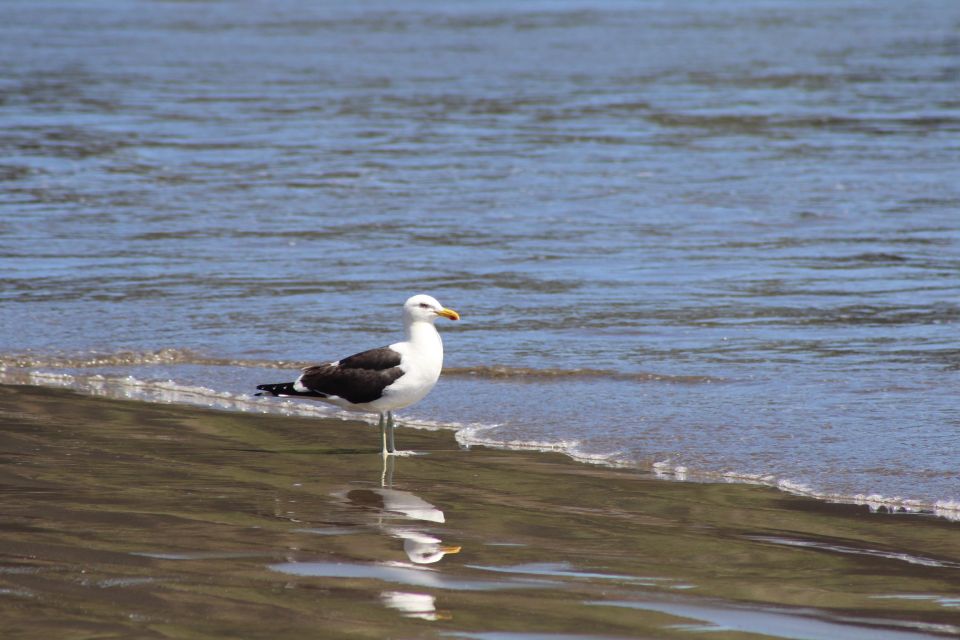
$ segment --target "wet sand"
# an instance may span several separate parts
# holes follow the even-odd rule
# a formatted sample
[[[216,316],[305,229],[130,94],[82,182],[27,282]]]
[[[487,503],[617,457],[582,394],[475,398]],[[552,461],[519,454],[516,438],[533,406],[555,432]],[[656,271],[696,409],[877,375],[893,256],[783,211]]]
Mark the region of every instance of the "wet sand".
[[[960,525],[928,516],[876,514],[864,507],[828,504],[755,486],[666,482],[636,472],[583,465],[554,454],[458,448],[451,432],[398,429],[398,445],[421,453],[383,463],[375,429],[365,423],[245,414],[87,397],[59,389],[0,387],[0,624],[4,638],[419,638],[452,637],[527,640],[540,637],[898,639],[960,636]]]

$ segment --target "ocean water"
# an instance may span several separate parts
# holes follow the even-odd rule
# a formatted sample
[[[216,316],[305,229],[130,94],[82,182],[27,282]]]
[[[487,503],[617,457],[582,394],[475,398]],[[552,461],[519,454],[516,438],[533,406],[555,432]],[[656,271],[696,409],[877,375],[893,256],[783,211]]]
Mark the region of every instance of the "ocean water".
[[[827,499],[958,517],[960,502],[958,377],[960,373],[960,4],[950,0],[810,3],[799,0],[648,2],[139,2],[0,2],[0,381],[69,386],[86,392],[239,410],[336,415],[325,406],[252,398],[256,383],[288,380],[299,366],[399,340],[399,305],[412,293],[428,292],[464,315],[461,323],[439,323],[447,349],[446,374],[429,398],[397,417],[417,426],[455,427],[463,445],[545,448],[602,464],[631,466],[669,478],[760,482]],[[377,447],[373,429],[356,435]]]

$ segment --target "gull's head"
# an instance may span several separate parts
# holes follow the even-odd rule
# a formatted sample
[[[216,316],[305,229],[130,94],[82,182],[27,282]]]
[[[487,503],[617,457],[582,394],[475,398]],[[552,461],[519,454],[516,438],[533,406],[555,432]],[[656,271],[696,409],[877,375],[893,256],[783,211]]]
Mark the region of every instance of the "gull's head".
[[[406,301],[404,305],[404,315],[407,322],[418,321],[434,322],[439,317],[444,317],[453,320],[459,320],[460,316],[457,312],[444,307],[434,298],[428,295],[414,295]]]

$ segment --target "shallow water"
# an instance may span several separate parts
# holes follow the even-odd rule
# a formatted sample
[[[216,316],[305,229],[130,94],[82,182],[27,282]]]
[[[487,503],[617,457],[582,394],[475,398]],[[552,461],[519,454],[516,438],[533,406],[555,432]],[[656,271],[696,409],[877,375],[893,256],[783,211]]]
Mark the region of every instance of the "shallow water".
[[[557,449],[585,459],[656,470],[666,476],[758,481],[827,498],[955,513],[960,496],[954,444],[960,417],[956,404],[960,185],[959,4],[943,1],[816,4],[760,0],[752,2],[364,3],[285,2],[281,6],[211,2],[6,3],[0,25],[0,237],[3,381],[64,385],[92,392],[260,410],[245,398],[256,383],[289,377],[274,364],[331,359],[397,339],[398,306],[411,292],[428,292],[464,314],[463,323],[445,325],[448,374],[429,398],[403,416],[422,424],[459,426],[461,443]]]
[[[37,387],[2,387],[0,399],[0,624],[10,640],[61,637],[147,638],[460,637],[511,640],[542,638],[638,638],[748,640],[758,636],[796,640],[927,640],[960,636],[960,533],[955,524],[930,516],[869,514],[866,507],[830,504],[753,486],[659,482],[642,473],[577,464],[558,454],[460,449],[449,432],[404,431],[404,443],[422,454],[383,461],[375,444],[357,445],[359,435],[376,433],[361,423],[255,415],[93,398]]]

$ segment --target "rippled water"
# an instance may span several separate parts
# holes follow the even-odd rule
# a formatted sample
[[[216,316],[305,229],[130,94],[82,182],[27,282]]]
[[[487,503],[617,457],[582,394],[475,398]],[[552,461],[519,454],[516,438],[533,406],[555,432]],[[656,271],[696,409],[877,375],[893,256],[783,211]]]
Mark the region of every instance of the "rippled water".
[[[421,423],[459,425],[461,442],[556,448],[597,461],[650,468],[668,476],[749,479],[829,497],[950,510],[960,499],[956,458],[960,237],[960,4],[943,2],[755,2],[368,3],[70,2],[5,3],[0,28],[0,232],[3,378],[251,410],[269,406],[246,399],[254,384],[289,375],[275,367],[333,358],[397,339],[399,305],[410,293],[429,292],[464,315],[463,323],[444,325],[448,373],[431,397],[403,415]]]

